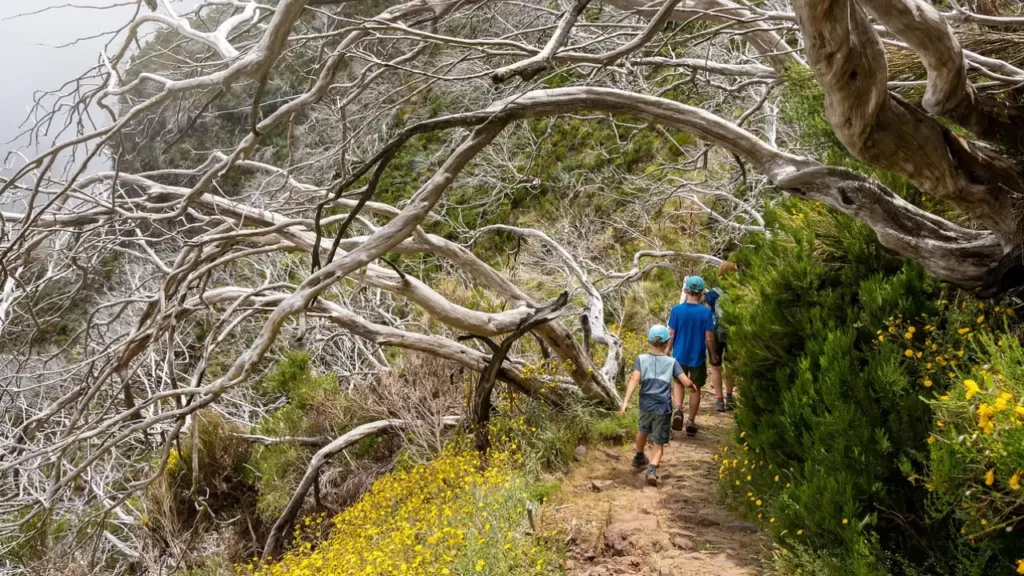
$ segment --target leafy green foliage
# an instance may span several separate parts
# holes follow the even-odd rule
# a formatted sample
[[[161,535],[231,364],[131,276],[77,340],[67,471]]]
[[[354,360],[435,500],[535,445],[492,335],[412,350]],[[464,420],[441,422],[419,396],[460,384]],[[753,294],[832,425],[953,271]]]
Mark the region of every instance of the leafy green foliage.
[[[360,418],[350,397],[342,393],[333,374],[316,374],[311,370],[308,352],[287,352],[260,386],[263,394],[286,397],[287,403],[257,425],[256,433],[272,437],[336,437]],[[266,519],[275,518],[282,511],[313,453],[312,448],[291,443],[282,443],[256,448],[249,463],[256,473],[259,487],[258,512]],[[352,447],[349,452],[354,457],[371,456],[379,441],[374,438],[368,438]]]
[[[971,486],[957,471],[972,470],[973,483],[985,480],[977,461],[995,461],[985,450],[973,445],[957,456],[939,452],[929,440],[935,431],[932,405],[954,392],[964,397],[960,379],[978,365],[995,362],[984,353],[1004,349],[996,344],[978,347],[978,330],[996,330],[1001,320],[986,321],[977,301],[942,286],[914,263],[903,261],[881,247],[867,227],[816,205],[787,201],[766,216],[775,233],[769,238],[757,237],[735,257],[747,272],[729,283],[730,349],[738,360],[733,367],[741,386],[742,409],[736,415],[741,443],[720,453],[722,488],[728,499],[771,531],[786,552],[776,559],[780,574],[797,566],[811,574],[992,574],[1011,567],[1006,559],[1024,551],[1019,542],[996,558],[990,551],[974,547],[960,535],[959,500],[940,508],[931,484],[919,480],[941,469],[953,495]],[[1008,483],[1013,468],[1004,461],[1002,482]],[[958,422],[971,421],[962,405]],[[1004,448],[1009,459],[1016,453]]]
[[[1024,557],[1024,547],[1017,532],[1024,521],[1024,503],[1021,498],[1022,480],[1024,473],[1024,406],[1020,403],[1024,394],[1024,351],[1018,338],[999,332],[989,332],[982,327],[974,347],[982,360],[964,371],[963,380],[933,402],[936,416],[931,445],[931,457],[926,487],[931,492],[929,502],[930,517],[936,521],[948,521],[953,528],[959,526],[960,541],[956,551],[970,562],[973,574],[1010,573]],[[1000,317],[1004,311],[997,306],[988,313]],[[969,313],[979,313],[972,305]]]

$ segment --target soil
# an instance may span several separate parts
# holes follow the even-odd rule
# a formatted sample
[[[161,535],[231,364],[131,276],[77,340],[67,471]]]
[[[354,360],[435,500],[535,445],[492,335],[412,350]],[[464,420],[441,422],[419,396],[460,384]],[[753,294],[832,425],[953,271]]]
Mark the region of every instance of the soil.
[[[687,438],[683,432],[674,432],[660,466],[660,483],[658,487],[646,486],[643,472],[636,472],[630,465],[634,450],[631,442],[624,446],[588,447],[579,466],[566,477],[556,501],[545,509],[543,521],[545,530],[555,525],[561,533],[567,534],[568,551],[567,572],[569,576],[613,576],[631,574],[662,576],[748,576],[761,573],[760,558],[766,556],[767,539],[758,533],[756,526],[733,517],[718,497],[718,465],[713,459],[716,449],[734,427],[731,415],[712,412],[713,396],[705,392],[697,422],[701,429],[695,438]],[[635,431],[628,431],[627,437],[631,438]]]

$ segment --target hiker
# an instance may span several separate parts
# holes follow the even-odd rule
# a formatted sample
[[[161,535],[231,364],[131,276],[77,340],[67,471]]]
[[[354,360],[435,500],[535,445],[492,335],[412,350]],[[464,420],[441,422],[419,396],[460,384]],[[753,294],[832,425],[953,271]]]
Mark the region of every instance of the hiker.
[[[684,301],[672,308],[668,324],[672,343],[672,354],[686,375],[695,385],[690,394],[688,413],[684,421],[681,395],[678,400],[672,422],[672,429],[679,431],[685,427],[687,436],[695,436],[698,430],[695,422],[700,403],[700,389],[706,384],[708,372],[706,362],[709,355],[712,364],[719,363],[714,333],[715,324],[713,312],[701,303],[705,288],[705,281],[700,276],[687,276],[684,281]]]
[[[728,327],[722,322],[724,290],[720,286],[707,291],[704,297],[705,304],[712,310],[715,321],[715,354],[718,358],[718,362],[711,362],[709,370],[714,392],[716,397],[714,408],[718,412],[730,411],[735,409],[734,388],[734,382],[731,378],[725,382],[725,394],[723,399],[723,365],[727,342]],[[718,273],[719,283],[727,275],[738,271],[737,264],[724,260],[718,267]]]
[[[665,446],[669,440],[673,401],[681,405],[684,386],[695,390],[694,384],[683,373],[683,369],[667,352],[671,336],[668,328],[662,325],[651,326],[648,335],[650,347],[648,354],[641,354],[636,360],[619,413],[620,417],[625,415],[630,398],[636,388],[640,386],[639,401],[640,415],[635,447],[636,454],[632,462],[633,467],[639,470],[647,466],[646,481],[649,485],[658,486],[658,467],[661,461]],[[650,460],[644,453],[648,437],[654,446]]]

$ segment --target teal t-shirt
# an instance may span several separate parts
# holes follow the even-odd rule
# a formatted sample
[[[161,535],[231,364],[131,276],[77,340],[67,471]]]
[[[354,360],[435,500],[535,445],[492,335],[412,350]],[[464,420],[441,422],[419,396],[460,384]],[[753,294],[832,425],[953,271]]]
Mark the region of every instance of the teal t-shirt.
[[[682,367],[671,356],[663,355],[642,354],[637,359],[633,369],[639,371],[641,378],[639,400],[639,405],[641,412],[660,414],[668,414],[672,413],[671,396],[672,383],[682,372]]]

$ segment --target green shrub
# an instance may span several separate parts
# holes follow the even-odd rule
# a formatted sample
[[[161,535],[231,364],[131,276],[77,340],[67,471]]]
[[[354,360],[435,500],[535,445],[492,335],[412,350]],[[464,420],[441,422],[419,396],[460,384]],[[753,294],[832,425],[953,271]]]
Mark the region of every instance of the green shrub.
[[[844,566],[837,574],[909,574],[917,570],[932,574],[995,574],[1021,546],[1003,553],[1003,564],[986,561],[988,553],[964,547],[953,512],[959,501],[937,506],[937,498],[919,480],[941,464],[961,495],[970,482],[956,481],[955,470],[973,467],[967,456],[936,458],[936,443],[928,444],[933,425],[932,405],[950,389],[963,391],[960,373],[981,362],[982,350],[1006,350],[1012,347],[977,347],[979,329],[991,329],[989,321],[979,317],[977,302],[940,285],[915,264],[901,260],[880,246],[869,228],[816,205],[787,201],[767,216],[775,232],[771,238],[754,238],[736,257],[747,272],[729,283],[730,350],[738,360],[733,367],[741,386],[741,409],[736,414],[741,444],[720,454],[723,491],[728,499],[766,527],[789,552],[783,566],[814,556],[819,560],[804,562],[808,573],[827,573],[827,566]],[[1003,462],[1001,481],[1008,483],[1014,467]],[[976,461],[985,450],[967,450]],[[974,463],[973,481],[984,480]],[[962,405],[958,423],[970,415]],[[1007,449],[1007,459],[1020,457]]]
[[[271,437],[336,437],[360,418],[351,395],[342,394],[334,374],[317,374],[311,369],[308,352],[291,351],[285,354],[272,371],[257,387],[260,392],[268,396],[283,396],[286,400],[285,405],[271,414],[257,425],[255,433]],[[283,443],[256,447],[248,463],[256,474],[259,491],[257,509],[262,519],[273,520],[283,510],[315,450],[311,447],[290,443]],[[369,438],[351,448],[349,453],[356,457],[372,454],[378,440]]]
[[[947,393],[934,400],[935,428],[929,442],[931,449],[929,472],[925,486],[930,492],[929,504],[930,518],[936,522],[946,522],[960,534],[959,541],[952,551],[963,557],[976,574],[1010,574],[1024,569],[1024,546],[1017,531],[1024,527],[1024,404],[1024,351],[1019,340],[1002,334],[981,332],[975,347],[984,358],[983,363],[972,366]],[[1003,312],[997,307],[993,312],[998,316]]]

